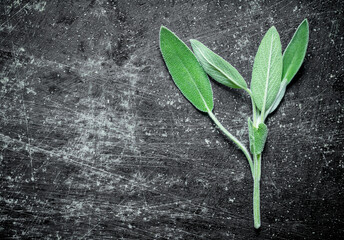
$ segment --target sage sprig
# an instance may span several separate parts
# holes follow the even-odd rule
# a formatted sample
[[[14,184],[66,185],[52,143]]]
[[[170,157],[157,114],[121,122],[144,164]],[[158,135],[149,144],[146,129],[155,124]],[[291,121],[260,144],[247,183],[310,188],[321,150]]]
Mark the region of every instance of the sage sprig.
[[[304,60],[306,51],[308,45],[309,31],[308,21],[305,19],[299,26],[287,47],[282,56],[280,37],[275,27],[271,27],[264,36],[260,44],[254,61],[250,89],[240,73],[232,65],[198,41],[194,39],[190,40],[192,48],[194,53],[170,30],[162,26],[160,30],[160,47],[163,58],[171,75],[173,80],[184,96],[199,110],[208,114],[221,131],[241,149],[248,161],[254,182],[253,197],[253,204],[254,226],[257,230],[261,226],[260,217],[260,190],[261,168],[262,155],[268,134],[268,129],[265,123],[266,117],[277,108],[285,94],[287,86],[293,78],[301,66]],[[226,86],[233,88],[241,89],[247,92],[251,98],[253,116],[252,120],[248,118],[249,145],[250,153],[244,145],[221,124],[213,113],[213,92],[207,74],[216,81]]]

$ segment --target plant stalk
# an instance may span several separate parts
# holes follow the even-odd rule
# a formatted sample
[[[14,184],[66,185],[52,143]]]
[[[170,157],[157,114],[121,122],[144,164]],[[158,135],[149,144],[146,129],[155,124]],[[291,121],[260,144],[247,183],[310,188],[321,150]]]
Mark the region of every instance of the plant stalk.
[[[252,93],[250,89],[246,89],[246,90],[248,93],[251,99],[252,107],[253,118],[252,122],[253,120],[253,124],[256,128],[257,126],[257,113],[256,106],[253,99]]]
[[[242,151],[246,157],[249,163],[251,172],[254,179],[254,168],[252,159],[250,154],[244,145],[234,136],[226,130],[223,126],[217,119],[214,114],[210,111],[208,111],[208,113],[210,117],[222,132],[238,146]]]
[[[261,169],[261,154],[254,154],[254,175],[253,179],[254,179],[253,199],[253,207],[254,223],[254,227],[257,229],[259,229],[261,225],[260,216],[260,189]]]
[[[253,208],[254,224],[254,228],[259,229],[261,225],[260,214],[260,190],[261,168],[261,154],[253,154],[253,159],[254,163],[253,170],[253,178],[254,182],[253,187]],[[265,118],[262,119],[262,115],[259,114],[259,110],[257,108],[253,99],[252,93],[248,88],[247,91],[249,94],[251,98],[252,105],[253,119],[253,126],[258,129],[258,126],[262,120],[264,121]]]

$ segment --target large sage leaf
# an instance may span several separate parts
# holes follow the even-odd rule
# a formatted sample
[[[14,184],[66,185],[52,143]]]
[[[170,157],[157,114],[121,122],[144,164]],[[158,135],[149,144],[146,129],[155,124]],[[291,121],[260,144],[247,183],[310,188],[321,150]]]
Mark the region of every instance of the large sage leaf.
[[[308,44],[309,34],[309,26],[306,18],[299,26],[293,36],[287,47],[284,52],[283,57],[283,68],[282,79],[286,78],[288,85],[292,79],[295,75],[301,66],[305,57]]]
[[[218,55],[213,52],[208,48],[200,42],[194,39],[190,40],[192,48],[198,60],[201,64],[207,74],[220,83],[232,88],[247,89],[247,85],[245,81],[238,71],[229,63],[222,58]]]
[[[193,53],[191,51],[175,34],[165,27],[163,25],[160,30],[160,49],[168,69],[176,85],[182,93],[195,107],[201,111],[206,112],[212,111],[213,107],[213,94],[209,79]]]
[[[252,122],[250,118],[248,118],[249,137],[250,145],[250,150],[252,154],[259,154],[263,151],[265,144],[268,132],[267,126],[263,123],[258,124],[258,128],[254,127]]]
[[[281,81],[282,69],[282,63],[281,44],[279,35],[275,27],[271,27],[265,35],[261,42],[255,57],[252,75],[251,86],[252,95],[255,103],[257,107],[263,114],[272,104],[279,90],[280,85]]]

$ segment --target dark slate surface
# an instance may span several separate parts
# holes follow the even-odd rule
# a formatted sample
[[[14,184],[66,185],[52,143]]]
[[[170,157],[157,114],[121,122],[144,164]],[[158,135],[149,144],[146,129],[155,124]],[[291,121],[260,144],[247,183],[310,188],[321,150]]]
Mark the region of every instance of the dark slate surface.
[[[343,41],[343,1],[153,1],[91,0],[45,1],[1,0],[0,46],[0,120],[0,234],[2,239],[38,238],[53,239],[330,239],[343,234],[343,175],[344,171],[343,148]],[[255,53],[263,35],[272,24],[279,30],[284,49],[298,25],[305,17],[310,21],[310,42],[306,59],[299,73],[288,88],[286,96],[279,109],[268,119],[269,133],[267,147],[264,152],[261,193],[262,228],[260,232],[254,232],[252,216],[252,179],[244,155],[218,131],[207,116],[199,112],[183,98],[171,80],[158,48],[158,31],[163,24],[175,32],[185,41],[195,37],[233,64],[249,83]],[[215,113],[223,124],[234,134],[247,144],[246,118],[251,114],[250,100],[244,92],[226,88],[212,82],[215,99]]]

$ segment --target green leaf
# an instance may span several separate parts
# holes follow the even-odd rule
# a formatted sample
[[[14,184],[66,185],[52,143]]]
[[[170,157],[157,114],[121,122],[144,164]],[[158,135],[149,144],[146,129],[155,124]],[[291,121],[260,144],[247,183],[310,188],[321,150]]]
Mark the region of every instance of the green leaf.
[[[198,60],[201,64],[206,73],[218,82],[232,88],[247,89],[247,85],[245,81],[238,71],[229,63],[222,58],[218,55],[213,52],[208,48],[200,42],[194,39],[190,40],[192,48]]]
[[[279,35],[275,27],[271,27],[265,35],[261,42],[255,57],[252,75],[251,86],[252,95],[257,107],[262,113],[264,116],[265,111],[271,106],[279,90],[280,85],[281,81],[282,69],[282,63],[281,44]]]
[[[252,122],[250,118],[248,118],[249,137],[250,143],[250,150],[252,154],[259,154],[263,151],[265,144],[268,132],[267,126],[263,123],[259,123],[258,128],[254,127]]]
[[[163,25],[160,30],[160,49],[168,69],[176,85],[182,93],[195,107],[201,111],[206,112],[212,111],[213,107],[213,94],[210,82],[206,74],[194,55],[191,51],[175,34],[165,27]]]
[[[277,94],[273,103],[267,111],[266,114],[267,115],[273,112],[279,105],[285,94],[287,85],[287,79],[284,79],[281,83],[279,91]]]
[[[283,57],[283,68],[282,79],[286,78],[288,85],[292,79],[298,71],[302,64],[305,56],[308,44],[309,36],[309,26],[306,18],[299,26],[293,36],[287,47],[284,52]]]

